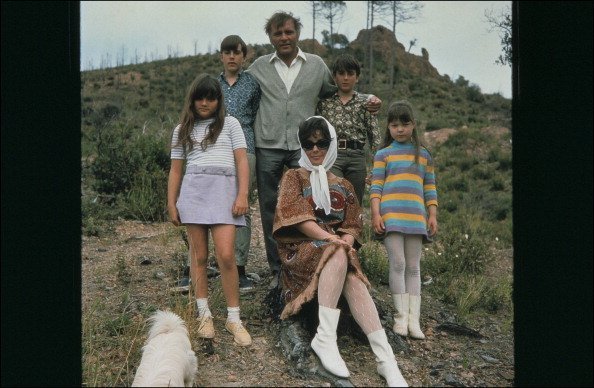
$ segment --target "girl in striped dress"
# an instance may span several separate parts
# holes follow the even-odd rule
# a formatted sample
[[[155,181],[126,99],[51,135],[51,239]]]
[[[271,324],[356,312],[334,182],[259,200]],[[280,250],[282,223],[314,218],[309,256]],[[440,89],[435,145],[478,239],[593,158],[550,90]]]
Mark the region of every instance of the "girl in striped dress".
[[[395,308],[393,331],[397,334],[418,339],[426,338],[420,328],[420,261],[423,241],[435,235],[438,229],[437,216],[437,194],[433,161],[430,153],[420,142],[413,109],[408,101],[396,101],[389,106],[387,117],[387,126],[383,146],[374,156],[372,182],[370,190],[372,225],[375,233],[385,236],[384,243],[387,250],[389,262],[389,284]]]

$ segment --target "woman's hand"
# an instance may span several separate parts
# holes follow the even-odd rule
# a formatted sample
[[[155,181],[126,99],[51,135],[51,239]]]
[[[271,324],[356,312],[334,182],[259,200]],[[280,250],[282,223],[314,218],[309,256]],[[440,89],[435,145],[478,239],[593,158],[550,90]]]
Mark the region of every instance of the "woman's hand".
[[[354,242],[353,237],[347,234],[346,234],[342,236],[343,237],[336,235],[330,235],[327,239],[326,237],[323,241],[329,242],[343,247],[348,251],[354,250],[352,244]],[[348,237],[345,240],[345,236],[348,236],[353,240],[352,242],[348,242]]]
[[[344,241],[346,242],[351,246],[355,245],[354,244],[355,238],[351,235],[347,233],[344,234],[339,237]]]

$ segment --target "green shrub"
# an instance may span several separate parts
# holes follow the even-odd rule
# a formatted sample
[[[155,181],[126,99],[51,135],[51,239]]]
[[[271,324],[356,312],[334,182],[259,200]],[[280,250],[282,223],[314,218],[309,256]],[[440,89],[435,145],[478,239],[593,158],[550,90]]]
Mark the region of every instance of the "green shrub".
[[[166,137],[152,134],[143,134],[138,130],[121,124],[106,126],[96,131],[97,157],[90,167],[90,171],[94,177],[93,189],[99,193],[113,195],[115,200],[115,195],[127,192],[131,189],[134,180],[140,171],[150,173],[162,171],[168,171],[169,156],[167,148],[168,141]]]
[[[481,165],[476,165],[472,168],[471,173],[472,179],[489,180],[493,175],[493,171],[489,166]]]
[[[381,242],[377,241],[367,241],[359,250],[359,256],[363,270],[363,271],[371,282],[378,282],[384,284],[388,284],[389,280],[389,264],[385,248]]]
[[[473,102],[482,103],[485,101],[485,98],[481,91],[480,87],[476,84],[472,84],[467,88],[466,92],[466,96],[468,100]]]
[[[157,170],[150,173],[140,170],[134,178],[130,191],[125,194],[127,195],[121,197],[123,203],[119,204],[127,211],[126,218],[137,219],[147,222],[150,221],[165,221],[165,217],[167,192],[167,182],[168,176],[166,172],[162,170]]]
[[[428,122],[425,128],[425,131],[428,132],[444,128],[447,128],[449,125],[446,123],[442,121],[433,121],[433,120]]]
[[[501,177],[497,176],[492,179],[491,184],[490,190],[493,191],[504,191],[506,187],[504,180]]]

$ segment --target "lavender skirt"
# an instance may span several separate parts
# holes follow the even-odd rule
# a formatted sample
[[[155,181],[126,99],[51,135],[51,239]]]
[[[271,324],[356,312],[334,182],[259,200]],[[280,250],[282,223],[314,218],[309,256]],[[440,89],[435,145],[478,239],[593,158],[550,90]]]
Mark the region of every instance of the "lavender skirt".
[[[246,226],[244,215],[234,217],[232,213],[232,207],[235,201],[237,192],[237,182],[234,168],[205,166],[188,166],[184,175],[179,196],[177,202],[177,207],[182,224],[201,224],[205,225],[222,224],[230,224],[238,226]]]

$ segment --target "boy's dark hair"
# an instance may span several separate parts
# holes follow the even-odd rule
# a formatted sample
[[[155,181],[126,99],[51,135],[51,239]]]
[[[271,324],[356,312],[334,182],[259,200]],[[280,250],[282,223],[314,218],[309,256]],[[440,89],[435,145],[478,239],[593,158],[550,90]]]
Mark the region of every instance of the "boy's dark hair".
[[[324,138],[328,140],[331,140],[330,132],[326,122],[327,121],[320,117],[312,117],[300,123],[298,134],[299,140],[301,144],[311,136],[315,131],[320,130]]]
[[[357,76],[359,76],[361,71],[361,66],[357,59],[353,56],[349,54],[343,54],[338,56],[334,62],[332,69],[332,74],[335,75],[339,72],[345,71],[346,72],[351,71],[355,71]]]
[[[225,37],[221,43],[220,48],[221,52],[228,50],[228,51],[232,51],[236,50],[238,45],[241,45],[241,50],[245,58],[247,55],[247,46],[240,36],[236,35],[230,35]]]
[[[273,14],[266,22],[265,27],[265,31],[267,35],[270,35],[273,26],[278,29],[284,25],[286,21],[291,20],[294,22],[295,30],[299,36],[302,25],[299,18],[295,17],[291,12],[280,11]]]

